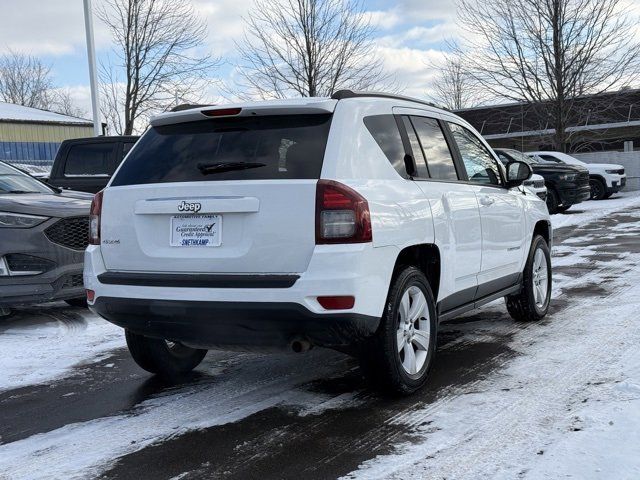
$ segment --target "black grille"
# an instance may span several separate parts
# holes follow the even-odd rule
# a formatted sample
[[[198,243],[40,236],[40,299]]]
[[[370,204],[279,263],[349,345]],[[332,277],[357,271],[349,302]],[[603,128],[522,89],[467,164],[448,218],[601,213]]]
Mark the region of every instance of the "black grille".
[[[10,271],[15,273],[32,272],[42,273],[51,269],[56,265],[52,261],[29,255],[21,254],[9,254],[5,256]]]
[[[70,288],[74,288],[83,286],[83,275],[81,274],[73,274],[66,277],[64,282],[62,286],[62,289]]]
[[[59,245],[76,250],[83,250],[88,246],[89,224],[89,217],[73,217],[60,220],[45,230],[45,234],[50,241]]]

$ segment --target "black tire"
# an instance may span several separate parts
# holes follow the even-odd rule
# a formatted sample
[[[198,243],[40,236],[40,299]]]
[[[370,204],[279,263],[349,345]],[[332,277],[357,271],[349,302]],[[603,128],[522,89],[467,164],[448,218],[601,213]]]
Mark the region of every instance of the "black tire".
[[[169,342],[165,340],[147,337],[125,330],[126,340],[128,348],[134,360],[141,368],[149,372],[171,380],[175,379],[191,371],[199,365],[206,355],[207,350],[190,348],[177,342]]]
[[[603,198],[605,199],[609,199],[614,193],[612,192],[608,192],[607,194],[606,192]]]
[[[590,199],[593,200],[601,200],[605,198],[606,191],[606,187],[604,183],[600,180],[596,178],[590,179],[591,194]]]
[[[65,300],[66,303],[71,306],[81,308],[87,308],[88,306],[87,302],[86,297],[79,297],[81,298],[77,298],[69,299]]]
[[[8,319],[14,312],[11,308],[5,307],[0,307],[0,319]]]
[[[550,214],[554,214],[558,212],[559,201],[558,194],[552,189],[548,189],[546,200],[547,207]]]
[[[538,235],[534,237],[526,264],[523,273],[523,287],[519,293],[505,297],[507,309],[511,317],[517,321],[537,321],[543,318],[547,314],[550,302],[552,282],[552,274],[549,248],[544,238]],[[539,249],[542,253],[547,271],[546,284],[547,286],[546,295],[542,304],[536,301],[534,287],[534,281],[538,281],[534,269],[534,265],[536,254]]]
[[[557,212],[559,213],[563,213],[570,209],[571,207],[571,205],[567,206],[561,206],[557,208]]]
[[[437,321],[434,297],[427,279],[421,271],[414,267],[405,267],[395,275],[391,285],[381,323],[376,334],[360,347],[360,362],[363,370],[370,381],[388,393],[407,395],[413,393],[424,385],[435,356],[437,331]],[[404,323],[408,329],[403,346],[398,348],[399,331],[402,326],[400,309],[403,296],[412,292],[419,298],[418,289],[422,293],[426,303],[429,318],[411,322]],[[407,348],[418,350],[418,343],[413,340],[415,332],[420,330],[413,327],[421,322],[422,333],[429,327],[428,348],[420,351],[419,355],[413,354],[415,366],[423,362],[415,374],[409,374],[402,362],[407,359],[406,354]],[[409,302],[414,297],[409,296]],[[405,340],[411,336],[412,340]]]

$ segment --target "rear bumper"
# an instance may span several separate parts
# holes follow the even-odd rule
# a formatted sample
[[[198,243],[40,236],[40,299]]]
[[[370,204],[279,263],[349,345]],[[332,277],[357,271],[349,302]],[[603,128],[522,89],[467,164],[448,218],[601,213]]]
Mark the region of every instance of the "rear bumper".
[[[330,314],[315,314],[300,304],[289,303],[247,302],[248,303],[165,300],[99,297],[90,308],[105,319],[119,326],[143,335],[177,341],[193,347],[209,348],[222,347],[285,349],[295,338],[304,338],[319,346],[333,347],[348,346],[375,333],[379,323],[379,318],[352,313]]]
[[[562,188],[558,190],[558,192],[560,199],[560,203],[565,206],[573,205],[580,203],[589,199],[591,192],[590,187],[587,183],[587,185],[578,187]]]

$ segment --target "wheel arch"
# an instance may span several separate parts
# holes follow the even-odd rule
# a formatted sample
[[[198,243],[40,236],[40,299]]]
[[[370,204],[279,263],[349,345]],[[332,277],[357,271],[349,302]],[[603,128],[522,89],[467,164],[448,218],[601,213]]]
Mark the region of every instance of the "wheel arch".
[[[547,243],[547,244],[551,249],[552,241],[552,227],[550,221],[546,220],[540,220],[534,225],[533,236],[534,239],[537,234],[543,237]]]
[[[435,299],[437,299],[440,285],[441,275],[441,257],[439,249],[436,244],[418,244],[405,247],[399,252],[394,266],[393,275],[394,279],[403,266],[414,266],[424,273],[428,281]]]

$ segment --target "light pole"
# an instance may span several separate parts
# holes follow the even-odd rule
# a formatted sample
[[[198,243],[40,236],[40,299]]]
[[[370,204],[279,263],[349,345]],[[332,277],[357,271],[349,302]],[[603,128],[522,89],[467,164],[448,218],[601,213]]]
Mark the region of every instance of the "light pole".
[[[85,28],[89,70],[92,107],[93,115],[94,133],[97,137],[102,134],[102,126],[100,120],[99,100],[98,89],[99,88],[98,81],[95,53],[92,10],[91,0],[83,0],[84,7]]]

